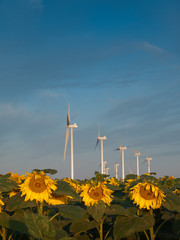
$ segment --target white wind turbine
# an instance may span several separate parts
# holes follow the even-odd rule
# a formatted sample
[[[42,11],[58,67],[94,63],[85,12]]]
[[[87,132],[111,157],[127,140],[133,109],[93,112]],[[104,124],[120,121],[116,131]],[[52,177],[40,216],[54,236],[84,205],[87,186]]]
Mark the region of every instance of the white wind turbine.
[[[137,174],[139,177],[139,156],[141,156],[141,153],[140,152],[136,152],[133,146],[132,144],[132,147],[134,152],[134,156],[138,157],[137,158]]]
[[[73,147],[73,128],[77,128],[78,127],[76,123],[72,124],[70,124],[70,105],[68,105],[67,123],[66,127],[67,127],[66,135],[65,140],[64,156],[64,162],[65,160],[67,147],[69,135],[69,127],[71,130],[71,179],[74,179],[74,162]]]
[[[107,163],[107,161],[104,161],[104,162],[103,174],[105,174],[105,171],[106,167],[105,167]]]
[[[124,150],[128,149],[127,148],[126,146],[121,146],[120,144],[120,147],[114,150],[120,150],[118,151],[122,152],[122,179],[124,182],[125,177],[124,168]]]
[[[106,136],[100,137],[100,128],[99,128],[97,140],[95,148],[96,148],[100,140],[101,142],[101,174],[105,173],[104,172],[104,167],[103,152],[103,140],[107,140]]]
[[[115,165],[114,163],[115,171],[116,179],[118,179],[118,173],[117,169],[119,165],[117,162]]]
[[[147,160],[148,166],[148,172],[150,175],[151,170],[150,172],[150,162],[152,159],[150,156],[149,158],[147,153],[147,156],[144,162],[144,164]]]

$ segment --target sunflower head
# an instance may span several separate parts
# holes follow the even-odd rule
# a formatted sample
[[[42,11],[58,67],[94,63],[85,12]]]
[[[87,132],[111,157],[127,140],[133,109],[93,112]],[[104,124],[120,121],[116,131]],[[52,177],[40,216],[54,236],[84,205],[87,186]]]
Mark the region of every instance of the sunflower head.
[[[10,179],[15,181],[17,184],[21,184],[23,179],[24,181],[26,178],[26,176],[24,175],[19,175],[16,173],[8,172],[9,175],[10,173]]]
[[[82,192],[81,191],[81,184],[77,181],[73,180],[69,178],[65,178],[62,180],[68,183],[69,183],[70,187],[78,193]]]
[[[120,185],[119,184],[117,180],[118,179],[116,179],[112,177],[108,180],[109,185],[110,184],[116,186]]]
[[[130,193],[129,194],[131,199],[138,205],[140,209],[144,208],[148,210],[152,209],[156,209],[161,207],[161,204],[164,199],[165,196],[163,192],[157,187],[150,183],[146,182],[144,183],[139,183],[130,189]]]
[[[99,201],[103,201],[105,204],[110,205],[110,204],[112,200],[111,195],[113,192],[113,191],[109,189],[102,183],[98,183],[97,185],[93,185],[89,183],[83,186],[82,187],[82,191],[80,195],[83,199],[85,205],[88,206],[96,204],[98,204]]]
[[[3,201],[1,200],[2,198],[0,194],[0,213],[1,211],[1,206],[4,205]]]
[[[55,191],[57,187],[56,186],[56,182],[53,180],[42,171],[40,172],[27,173],[27,175],[28,175],[26,179],[23,183],[19,185],[22,192],[21,196],[25,195],[25,201],[30,200],[35,200],[38,202],[42,202],[45,200],[47,203],[48,201],[48,200],[53,189]]]
[[[68,203],[68,199],[72,198],[72,197],[64,195],[60,195],[58,194],[52,193],[49,199],[48,200],[48,204],[51,205],[57,205],[66,204]]]

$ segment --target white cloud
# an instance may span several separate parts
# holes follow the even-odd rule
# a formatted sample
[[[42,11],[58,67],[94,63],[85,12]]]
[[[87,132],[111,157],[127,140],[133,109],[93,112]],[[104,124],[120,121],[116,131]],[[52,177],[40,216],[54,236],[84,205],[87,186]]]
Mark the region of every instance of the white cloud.
[[[163,49],[159,47],[154,45],[147,42],[142,42],[140,46],[142,49],[156,53],[165,53],[167,52]]]
[[[8,116],[12,117],[16,117],[24,115],[24,116],[28,114],[27,110],[22,106],[13,106],[12,104],[8,103],[0,103],[0,117],[4,117]]]

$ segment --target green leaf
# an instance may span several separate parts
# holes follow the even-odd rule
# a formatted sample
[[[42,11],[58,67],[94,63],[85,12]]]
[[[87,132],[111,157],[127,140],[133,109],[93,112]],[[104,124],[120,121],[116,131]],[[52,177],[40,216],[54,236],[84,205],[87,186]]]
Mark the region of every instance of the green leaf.
[[[115,220],[113,233],[114,237],[114,239],[125,238],[129,237],[135,233],[139,232],[143,232],[143,231],[148,229],[154,226],[155,222],[154,217],[149,213],[146,214],[142,216],[117,216],[116,220]]]
[[[105,214],[110,215],[121,215],[128,216],[127,211],[125,208],[117,204],[113,204],[113,205],[106,207],[105,212]]]
[[[73,199],[77,201],[81,201],[81,198],[77,192],[76,194],[76,191],[70,187],[72,186],[68,185],[70,184],[64,181],[57,181],[57,188],[55,192],[54,193],[56,194],[69,196],[73,197]]]
[[[175,218],[175,220],[173,226],[173,232],[176,236],[176,238],[180,238],[180,213],[178,213]]]
[[[0,192],[7,192],[12,191],[13,188],[18,188],[18,187],[17,183],[13,180],[9,179],[10,175],[11,174],[7,174],[0,177]]]
[[[98,227],[98,223],[95,221],[94,220],[90,221],[89,220],[88,218],[81,218],[83,219],[78,219],[72,222],[71,226],[70,227],[70,231],[74,233],[79,233],[84,232],[91,229]]]
[[[12,197],[8,199],[6,206],[6,210],[9,211],[14,211],[18,209],[26,208],[35,206],[37,205],[35,200],[33,201],[26,201],[25,202],[24,197],[25,196],[21,197],[21,193],[19,193],[17,194]]]
[[[17,232],[23,233],[29,235],[28,230],[25,224],[24,215],[24,211],[17,211],[14,215],[10,216],[8,214],[4,213],[0,213],[0,226],[2,226],[6,228],[10,229],[14,231],[19,231]]]
[[[35,238],[40,239],[55,239],[56,232],[54,227],[52,223],[49,221],[48,217],[45,216],[40,214],[36,214],[28,212],[24,212],[26,226],[27,226],[29,233],[29,234]]]
[[[92,206],[87,207],[87,210],[90,215],[98,222],[100,222],[102,219],[105,212],[105,207],[106,209],[105,203],[103,201],[99,201],[98,204],[95,204]]]
[[[86,210],[78,206],[70,205],[58,205],[57,207],[59,211],[59,213],[62,217],[70,219],[76,219],[81,218],[87,213]]]
[[[173,193],[169,190],[163,189],[163,190],[165,193],[166,194],[165,201],[162,202],[162,206],[166,208],[171,211],[173,211],[180,212],[180,196],[178,196]]]

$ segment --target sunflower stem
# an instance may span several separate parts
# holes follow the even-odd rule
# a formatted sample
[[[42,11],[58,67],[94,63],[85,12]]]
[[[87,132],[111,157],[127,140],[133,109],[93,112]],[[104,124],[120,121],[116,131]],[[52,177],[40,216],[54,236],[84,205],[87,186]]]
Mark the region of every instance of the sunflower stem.
[[[2,240],[6,240],[6,228],[4,227],[2,227],[2,231],[1,236],[2,236]]]
[[[149,240],[149,237],[146,231],[144,231],[144,233],[146,237],[147,240]]]
[[[150,232],[151,240],[154,240],[155,238],[155,236],[154,231],[152,226],[149,230],[150,230]],[[150,212],[153,217],[153,210],[151,208]]]
[[[39,206],[38,204],[38,213],[42,215],[43,215],[43,202],[40,202]]]
[[[99,235],[100,233],[100,240],[103,240],[103,221],[101,221],[100,226]]]

